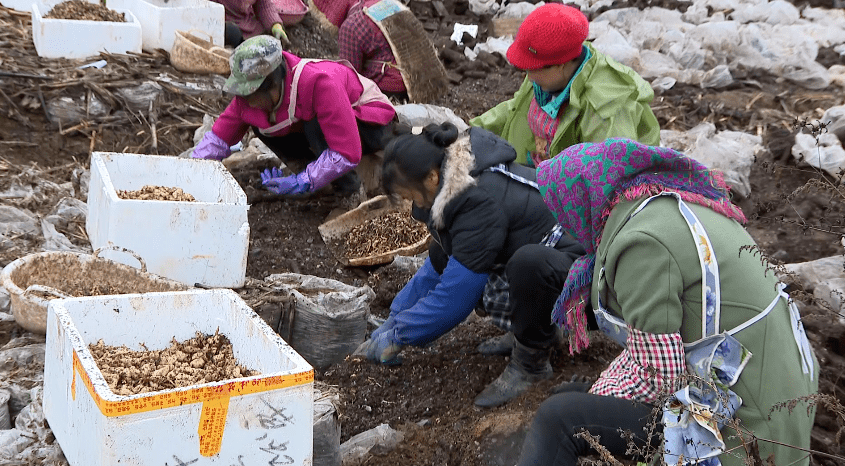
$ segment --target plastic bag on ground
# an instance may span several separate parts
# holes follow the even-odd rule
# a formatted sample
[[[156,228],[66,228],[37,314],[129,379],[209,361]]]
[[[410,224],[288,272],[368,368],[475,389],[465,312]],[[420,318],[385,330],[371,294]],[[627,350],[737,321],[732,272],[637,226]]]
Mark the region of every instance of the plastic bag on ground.
[[[341,450],[343,461],[343,466],[356,466],[362,464],[374,448],[377,448],[381,451],[389,451],[396,447],[404,438],[404,433],[393,429],[387,424],[380,424],[379,426],[354,436],[341,445]]]
[[[845,105],[841,105],[832,107],[826,110],[822,116],[821,121],[827,124],[826,128],[829,133],[836,135],[843,144],[845,144]],[[845,73],[845,66],[842,66],[844,75]],[[845,82],[843,82],[843,86],[845,86]]]
[[[18,465],[37,464],[47,466],[55,466],[68,464],[58,444],[55,440],[44,416],[42,405],[43,388],[39,386],[31,389],[30,394],[32,402],[21,411],[15,419],[14,428],[0,432],[0,464],[9,465]]]
[[[770,24],[793,24],[799,20],[801,16],[800,12],[794,5],[783,0],[774,0],[770,2],[753,5],[746,4],[738,6],[735,11],[730,14],[731,19],[742,23],[763,22]]]
[[[85,248],[74,245],[65,235],[59,232],[53,224],[44,219],[41,222],[42,233],[44,237],[44,242],[42,245],[42,251],[69,251],[87,253],[91,252],[91,248]]]
[[[845,285],[845,271],[842,270],[845,263],[845,256],[840,255],[819,259],[812,261],[800,263],[786,264],[785,269],[789,272],[795,274],[805,288],[812,291],[814,297],[828,303],[834,311],[839,312],[841,322],[845,324]]]
[[[39,223],[35,215],[27,210],[5,205],[0,205],[0,236],[11,236],[23,234],[35,234],[39,232]]]
[[[499,9],[496,15],[497,18],[523,18],[527,16],[537,8],[544,5],[545,1],[540,1],[535,4],[525,1],[519,1],[514,3],[509,3]]]
[[[624,36],[614,27],[606,22],[595,22],[590,24],[590,32],[596,34],[593,44],[596,49],[625,65],[637,69],[640,67],[640,53],[638,49],[632,46]]]
[[[504,2],[503,0],[469,0],[470,5],[470,9],[473,13],[477,15],[492,14],[496,13]]]
[[[68,224],[72,222],[80,223],[84,226],[87,216],[87,204],[75,198],[69,197],[65,197],[60,200],[52,214],[48,215],[45,220],[57,227],[63,228],[67,228]]]
[[[845,150],[837,136],[829,132],[818,135],[818,140],[811,135],[802,132],[796,135],[795,139],[795,143],[792,148],[792,154],[798,161],[802,161],[814,167],[821,169],[835,177],[840,176],[840,172],[845,169]]]
[[[747,198],[751,191],[749,179],[751,169],[756,151],[762,147],[762,137],[733,131],[716,132],[715,127],[712,123],[704,122],[686,132],[667,130],[661,130],[661,145],[672,148],[692,157],[709,168],[721,170],[725,177],[725,181],[734,193]]]
[[[429,104],[404,104],[395,106],[397,115],[399,122],[414,127],[418,126],[422,127],[432,123],[437,124],[441,124],[447,122],[453,123],[457,128],[460,133],[469,128],[468,124],[454,113],[451,109]]]

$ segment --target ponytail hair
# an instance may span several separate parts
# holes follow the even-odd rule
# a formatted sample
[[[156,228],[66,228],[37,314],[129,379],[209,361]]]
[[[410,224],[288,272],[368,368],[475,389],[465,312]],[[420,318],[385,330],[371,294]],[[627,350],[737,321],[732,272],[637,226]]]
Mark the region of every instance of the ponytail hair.
[[[390,141],[385,148],[384,160],[382,174],[382,185],[388,194],[395,194],[396,187],[405,187],[416,190],[422,191],[424,181],[432,170],[439,171],[446,156],[446,148],[458,139],[458,129],[453,123],[431,124],[424,127],[421,134],[401,134]]]

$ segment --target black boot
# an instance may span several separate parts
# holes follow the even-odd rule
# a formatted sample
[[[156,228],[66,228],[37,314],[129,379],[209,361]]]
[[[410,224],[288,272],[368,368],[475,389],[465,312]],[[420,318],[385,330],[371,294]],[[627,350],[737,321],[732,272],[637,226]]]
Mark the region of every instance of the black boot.
[[[505,334],[490,338],[481,343],[477,347],[477,351],[482,354],[487,355],[510,355],[512,351],[513,347],[514,336],[512,332],[507,332]]]
[[[484,389],[475,399],[474,404],[481,407],[495,407],[501,405],[525,392],[533,383],[553,377],[553,371],[549,361],[550,353],[550,348],[533,349],[523,345],[515,338],[510,361],[501,375]]]

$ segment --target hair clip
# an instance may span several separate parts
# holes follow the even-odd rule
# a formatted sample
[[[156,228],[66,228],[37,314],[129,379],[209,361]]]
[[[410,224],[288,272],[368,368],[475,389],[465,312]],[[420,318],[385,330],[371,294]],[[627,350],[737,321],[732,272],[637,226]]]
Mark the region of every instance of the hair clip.
[[[528,51],[536,55],[537,53],[537,52],[534,48],[530,47],[528,47]]]

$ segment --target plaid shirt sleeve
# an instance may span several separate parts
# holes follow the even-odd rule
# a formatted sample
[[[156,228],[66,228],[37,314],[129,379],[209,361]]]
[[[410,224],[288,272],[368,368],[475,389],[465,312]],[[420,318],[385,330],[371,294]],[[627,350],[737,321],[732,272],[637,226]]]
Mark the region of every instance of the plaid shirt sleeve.
[[[360,74],[376,82],[381,90],[388,92],[400,92],[405,90],[404,84],[389,42],[377,25],[363,12],[361,2],[351,9],[347,18],[338,30],[338,36],[339,58],[348,60]]]
[[[660,394],[674,389],[675,382],[685,372],[685,362],[683,342],[679,333],[657,334],[647,333],[628,326],[627,348],[605,369],[589,391],[594,394],[633,400],[648,403],[656,402]]]

